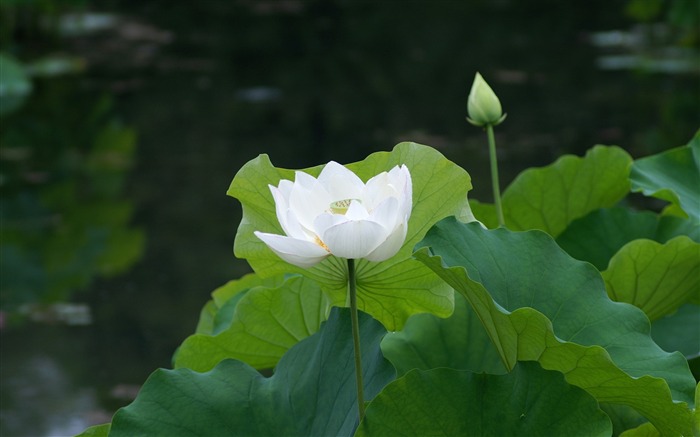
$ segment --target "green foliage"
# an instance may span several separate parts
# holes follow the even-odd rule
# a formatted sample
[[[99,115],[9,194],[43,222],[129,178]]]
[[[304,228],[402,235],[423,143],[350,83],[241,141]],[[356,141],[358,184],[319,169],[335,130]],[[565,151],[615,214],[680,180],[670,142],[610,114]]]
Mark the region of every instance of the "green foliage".
[[[688,329],[691,327],[700,327],[700,305],[690,303],[682,306],[672,314],[661,318],[654,321],[651,326],[651,334],[657,344],[665,350],[670,351],[678,351],[684,354],[688,359],[700,357],[700,329]]]
[[[620,437],[660,437],[661,435],[655,427],[651,423],[647,422],[635,428],[626,431],[621,434]]]
[[[625,431],[620,434],[621,437],[659,437],[665,434],[662,433],[649,422],[646,422]],[[696,406],[700,404],[700,383],[696,385],[695,394],[695,402],[696,408],[693,413],[692,426],[692,435],[695,436],[700,435],[700,409]]]
[[[608,269],[602,272],[608,294],[614,301],[630,303],[642,309],[651,321],[673,312],[692,298],[697,299],[700,292],[700,244],[696,243],[684,236],[679,236],[662,245],[650,240],[641,239],[630,242],[617,252],[611,260]],[[630,278],[637,278],[631,282]]]
[[[612,206],[625,196],[629,190],[629,184],[627,180],[631,158],[625,151],[616,147],[594,146],[584,157],[564,156],[549,166],[525,170],[507,187],[502,196],[503,209],[506,226],[513,230],[541,229],[556,237],[565,230],[568,224],[594,210]],[[475,208],[475,217],[490,227],[496,227],[495,212],[490,208],[483,205]]]
[[[587,261],[593,264],[599,271],[606,270],[611,258],[626,244],[637,239],[648,239],[663,243],[674,237],[681,235],[687,235],[695,241],[700,243],[700,226],[693,225],[690,220],[668,215],[661,216],[649,211],[639,211],[617,206],[612,208],[597,209],[584,217],[572,222],[561,235],[557,236],[557,243],[576,259]]]
[[[413,209],[405,242],[398,254],[387,261],[375,264],[361,259],[357,263],[358,303],[360,309],[370,314],[391,330],[400,329],[411,314],[422,312],[430,312],[440,316],[448,316],[453,310],[452,292],[430,271],[411,258],[412,248],[436,221],[468,208],[466,194],[471,188],[470,177],[466,172],[433,149],[413,143],[401,143],[391,152],[381,152],[373,154],[363,161],[346,166],[365,181],[370,177],[404,163],[410,170],[413,181]],[[343,260],[331,257],[312,269],[302,269],[288,264],[275,255],[263,242],[253,235],[254,230],[284,234],[276,218],[274,203],[268,185],[277,185],[281,179],[294,180],[293,171],[274,168],[265,154],[248,163],[238,172],[227,193],[241,201],[243,208],[243,217],[236,236],[234,251],[238,257],[245,258],[258,273],[263,276],[291,272],[299,273],[316,281],[330,298],[333,305],[344,305],[346,300],[347,268]],[[317,177],[321,167],[304,170]]]
[[[407,240],[398,255],[382,263],[358,262],[359,305],[371,314],[359,314],[367,415],[358,423],[349,312],[345,306],[347,274],[344,261],[331,257],[313,269],[303,270],[282,262],[252,235],[253,230],[282,233],[267,185],[294,178],[292,171],[274,168],[265,154],[248,163],[236,176],[228,193],[240,199],[245,213],[234,244],[236,254],[247,259],[256,272],[217,288],[202,310],[196,333],[185,340],[175,356],[175,370],[158,370],[148,379],[134,403],[118,411],[111,424],[92,428],[83,435],[304,435],[308,436],[441,435],[623,435],[627,436],[688,435],[699,432],[698,387],[690,369],[699,369],[700,331],[687,328],[700,325],[700,231],[691,184],[697,176],[698,137],[688,146],[633,162],[620,148],[596,146],[582,158],[567,156],[546,167],[524,171],[503,194],[507,227],[491,230],[469,220],[473,212],[485,224],[493,226],[493,206],[467,201],[470,176],[434,150],[411,143],[401,143],[393,151],[375,154],[349,167],[364,179],[403,162],[413,174],[414,204]],[[622,200],[631,188],[673,202],[662,214],[631,209]],[[276,367],[268,379],[256,370]],[[321,167],[305,170],[316,176]]]
[[[700,130],[687,145],[666,151],[660,154],[640,159],[634,162],[631,171],[630,178],[632,185],[632,191],[641,192],[648,196],[652,196],[670,202],[672,206],[679,208],[696,223],[700,222],[700,203],[698,199],[698,187],[700,187]]]
[[[644,22],[650,21],[658,16],[663,6],[664,0],[628,0],[625,9],[626,14],[637,20]]]
[[[611,432],[610,419],[599,408],[597,402],[584,391],[566,383],[560,373],[544,370],[534,362],[518,363],[511,373],[503,375],[478,374],[470,372],[444,368],[422,371],[415,370],[389,384],[369,405],[366,417],[356,436],[462,436],[609,436]]]
[[[319,332],[303,340],[290,349],[280,361],[272,377],[266,378],[245,363],[226,359],[209,372],[199,373],[188,369],[158,370],[149,377],[135,401],[129,406],[118,411],[113,420],[110,437],[144,435],[181,436],[185,435],[226,436],[352,435],[357,424],[357,412],[350,330],[350,314],[348,309],[335,308]],[[395,370],[382,356],[379,345],[382,337],[386,332],[382,326],[366,314],[360,314],[360,329],[363,348],[363,364],[366,397],[371,400],[384,386],[395,378]]]
[[[494,374],[501,374],[507,372],[496,348],[487,334],[478,316],[462,294],[456,293],[455,298],[455,311],[449,318],[440,318],[430,314],[419,314],[411,317],[402,331],[387,334],[382,343],[382,351],[401,375],[412,369],[428,370],[441,367]]]
[[[112,424],[106,424],[98,425],[90,427],[80,434],[75,437],[108,437],[110,430]]]
[[[648,322],[641,312],[633,307],[617,305],[607,299],[603,283],[597,271],[589,264],[577,262],[566,255],[546,234],[539,232],[515,233],[503,229],[488,231],[476,224],[466,225],[448,217],[434,226],[421,244],[416,256],[465,297],[480,318],[507,368],[512,369],[519,360],[537,360],[546,369],[562,371],[568,383],[582,387],[601,402],[621,403],[633,407],[658,427],[670,433],[688,433],[690,411],[685,403],[692,404],[694,380],[682,355],[664,353],[648,336]]]
[[[210,334],[199,333],[189,337],[178,350],[175,361],[175,368],[185,367],[202,372],[210,370],[223,359],[232,358],[243,361],[256,368],[270,368],[275,366],[280,358],[290,347],[317,331],[321,323],[325,320],[330,308],[327,298],[313,281],[300,276],[292,276],[277,287],[258,286],[236,294],[223,304],[214,318],[214,328]],[[223,319],[227,322],[219,322],[216,317],[223,313],[228,315]]]

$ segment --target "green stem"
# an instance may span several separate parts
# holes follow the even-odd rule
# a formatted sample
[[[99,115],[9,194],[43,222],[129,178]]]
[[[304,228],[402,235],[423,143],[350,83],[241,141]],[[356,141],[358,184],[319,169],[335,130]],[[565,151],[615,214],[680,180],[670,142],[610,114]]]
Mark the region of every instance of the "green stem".
[[[352,330],[354,349],[356,379],[357,397],[359,416],[360,421],[363,420],[365,413],[363,390],[362,366],[360,345],[359,328],[356,292],[356,283],[354,259],[348,259],[348,283]]]
[[[501,227],[505,226],[505,222],[502,208],[499,184],[498,169],[496,149],[493,127],[491,124],[487,124],[486,127],[489,145],[489,152],[491,172],[493,195],[495,205],[499,224]]]

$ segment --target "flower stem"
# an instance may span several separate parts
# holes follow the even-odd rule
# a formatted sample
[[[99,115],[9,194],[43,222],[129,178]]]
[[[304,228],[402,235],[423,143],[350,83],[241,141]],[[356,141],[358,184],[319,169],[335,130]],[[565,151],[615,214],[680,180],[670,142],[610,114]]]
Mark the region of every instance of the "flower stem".
[[[489,146],[489,152],[491,171],[492,185],[494,201],[496,209],[498,220],[501,227],[505,226],[505,222],[502,208],[499,184],[498,169],[496,149],[493,127],[493,124],[487,124],[486,127]]]
[[[356,377],[357,397],[359,416],[359,421],[363,420],[365,413],[363,390],[362,366],[360,345],[359,328],[356,292],[356,284],[354,259],[348,259],[348,283],[352,330],[354,349],[355,367]]]

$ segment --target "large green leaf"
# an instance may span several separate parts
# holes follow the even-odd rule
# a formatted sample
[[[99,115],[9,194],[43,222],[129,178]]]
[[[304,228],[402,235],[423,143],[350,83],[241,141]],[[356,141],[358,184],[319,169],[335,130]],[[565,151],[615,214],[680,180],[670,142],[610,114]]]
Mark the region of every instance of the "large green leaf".
[[[235,308],[238,302],[246,293],[250,289],[256,287],[268,287],[272,288],[280,286],[284,281],[284,275],[280,275],[266,278],[262,278],[255,274],[248,274],[238,279],[230,281],[214,290],[212,293],[212,300],[208,301],[202,309],[195,333],[199,334],[214,335],[219,333],[229,327],[232,321]]]
[[[651,321],[673,312],[692,298],[696,298],[700,291],[700,244],[684,236],[679,236],[663,244],[651,240],[643,239],[635,240],[625,245],[610,261],[608,269],[602,272],[608,294],[614,301],[630,303],[642,309]]]
[[[651,423],[647,422],[638,426],[638,427],[628,430],[621,434],[620,437],[658,437],[661,435],[655,427]],[[696,407],[694,413],[693,411],[694,420],[693,418],[692,436],[700,436],[700,408],[697,407],[700,403],[700,383],[696,385],[695,394],[695,403]]]
[[[651,423],[647,422],[642,424],[635,428],[626,431],[621,434],[620,433],[620,437],[660,437],[661,435],[655,427]]]
[[[362,260],[357,261],[358,306],[364,311],[372,315],[390,330],[400,329],[411,314],[429,312],[446,317],[453,311],[453,293],[428,269],[411,258],[412,248],[435,222],[447,216],[468,210],[467,192],[471,189],[470,177],[465,171],[431,148],[413,143],[401,143],[390,152],[373,153],[366,160],[346,166],[364,180],[400,164],[405,164],[411,172],[413,183],[413,208],[405,243],[397,255],[381,263],[375,263]],[[236,175],[227,193],[239,199],[243,207],[243,217],[237,233],[234,248],[236,256],[247,259],[258,274],[268,276],[286,272],[297,272],[315,280],[330,297],[333,305],[345,305],[347,293],[347,268],[345,260],[330,257],[312,269],[301,269],[283,261],[252,233],[256,230],[284,234],[276,218],[274,203],[268,185],[277,185],[281,179],[294,180],[294,171],[275,168],[265,154],[245,164]],[[303,170],[317,176],[322,166]]]
[[[205,305],[200,311],[199,319],[197,325],[195,329],[195,333],[202,334],[210,335],[214,335],[215,327],[215,320],[218,310],[218,308],[212,299],[205,304]]]
[[[624,405],[603,403],[599,405],[603,411],[610,417],[613,429],[612,436],[618,436],[623,432],[630,429],[635,428],[644,423],[648,423],[647,420],[632,408]]]
[[[549,166],[528,169],[519,174],[503,193],[502,202],[506,227],[512,230],[523,230],[538,229],[543,230],[553,236],[557,236],[574,220],[596,209],[613,206],[626,195],[629,190],[628,174],[632,159],[625,151],[617,147],[596,146],[587,152],[584,157],[565,155]],[[473,203],[475,217],[490,227],[495,227],[495,211],[492,205]]]
[[[544,370],[534,362],[518,363],[511,373],[500,375],[481,374],[444,368],[427,371],[412,371],[388,385],[368,406],[365,418],[355,436],[443,436],[447,437],[458,436],[609,436],[612,431],[610,420],[599,408],[595,400],[582,389],[567,384],[560,373]]]
[[[651,334],[656,343],[666,351],[679,351],[685,355],[689,360],[700,357],[700,329],[688,329],[691,327],[700,327],[700,305],[694,304],[687,304],[682,306],[674,313],[661,318],[654,321],[651,326]]]
[[[111,425],[111,424],[107,423],[107,424],[96,425],[88,428],[84,431],[75,437],[108,437]]]
[[[700,383],[696,384],[695,397],[694,421],[693,432],[695,436],[700,435]]]
[[[665,353],[649,338],[649,322],[640,310],[632,306],[612,302],[607,297],[601,276],[590,264],[573,260],[546,234],[536,231],[517,233],[502,229],[487,231],[477,224],[464,224],[449,218],[437,224],[426,236],[415,256],[431,268],[466,298],[482,321],[507,367],[512,368],[517,360],[536,360],[546,369],[561,371],[569,383],[585,389],[599,401],[629,405],[645,416],[661,430],[669,434],[689,434],[690,412],[687,405],[693,403],[694,380],[682,355]]]
[[[556,240],[558,244],[572,256],[577,259],[590,262],[601,271],[606,269],[611,258],[626,244],[633,240],[644,238],[663,243],[674,237],[681,235],[689,235],[694,241],[700,241],[700,227],[689,220],[673,216],[661,216],[649,211],[637,211],[620,207],[614,207],[596,210],[585,216],[572,222],[563,233],[558,236]]]
[[[700,221],[700,203],[698,191],[700,184],[700,130],[688,145],[672,149],[662,153],[637,160],[633,163],[630,175],[631,185],[633,191],[642,193],[668,201],[678,206],[695,221]]]
[[[258,369],[274,367],[285,352],[296,343],[316,332],[326,317],[330,309],[329,302],[316,283],[309,279],[296,275],[288,279],[278,286],[268,287],[262,286],[251,288],[237,300],[241,293],[232,295],[228,302],[234,302],[233,314],[227,327],[214,335],[199,333],[188,337],[179,348],[175,360],[175,368],[185,367],[202,372],[212,369],[221,361],[227,358],[234,358]],[[219,313],[226,314],[227,303],[223,303]]]
[[[273,377],[265,378],[247,364],[233,360],[225,360],[207,373],[198,373],[189,369],[159,370],[151,375],[132,404],[119,410],[113,419],[110,437],[132,436],[349,436],[354,432],[358,420],[350,313],[348,309],[334,308],[328,320],[320,331],[291,348],[280,361]],[[366,314],[360,313],[360,322],[365,396],[369,401],[388,383],[395,378],[395,370],[381,355],[379,344],[386,332],[381,325]]]
[[[455,312],[449,318],[440,318],[430,314],[420,314],[412,316],[401,331],[387,334],[382,342],[382,350],[385,356],[396,368],[399,374],[403,374],[412,369],[428,370],[440,367],[502,375],[506,371],[497,351],[476,314],[461,294],[455,294]]]
[[[500,226],[499,225],[496,209],[494,204],[484,203],[474,199],[470,199],[469,204],[472,212],[477,219],[485,226],[490,229],[494,229]]]
[[[265,287],[272,288],[280,286],[286,279],[284,275],[280,275],[267,277],[262,277],[253,273],[244,276],[238,279],[232,280],[214,290],[211,294],[213,301],[218,308],[220,308],[227,304],[232,298],[253,288],[258,287]]]

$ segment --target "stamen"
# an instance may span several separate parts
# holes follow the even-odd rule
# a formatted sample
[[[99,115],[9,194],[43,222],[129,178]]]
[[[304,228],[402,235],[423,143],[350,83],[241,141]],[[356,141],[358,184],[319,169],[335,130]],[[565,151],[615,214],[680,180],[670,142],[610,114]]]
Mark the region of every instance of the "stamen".
[[[325,249],[326,251],[330,252],[329,248],[328,248],[322,240],[316,235],[314,235],[314,242],[318,245]]]

